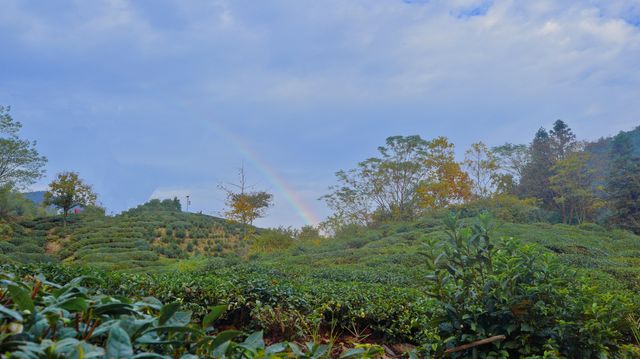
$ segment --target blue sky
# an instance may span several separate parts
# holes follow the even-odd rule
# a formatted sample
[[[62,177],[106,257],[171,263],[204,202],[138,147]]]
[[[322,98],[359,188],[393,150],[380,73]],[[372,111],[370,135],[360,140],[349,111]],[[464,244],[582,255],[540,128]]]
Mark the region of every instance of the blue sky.
[[[216,188],[219,183],[234,180],[237,168],[244,162],[250,183],[275,193],[275,206],[259,226],[300,226],[306,221],[284,192],[281,184],[319,219],[327,215],[327,209],[317,199],[333,181],[333,173],[375,153],[375,149],[388,135],[448,136],[457,146],[458,154],[478,139],[495,146],[506,141],[527,143],[539,126],[548,126],[559,117],[568,122],[580,138],[593,139],[640,125],[640,1],[483,1],[463,0],[443,1],[357,0],[289,1],[58,1],[54,2],[0,0],[0,104],[11,105],[13,116],[24,124],[23,136],[38,141],[38,149],[49,158],[46,177],[33,188],[42,189],[59,170],[76,170],[95,188],[108,211],[116,213],[154,197],[192,196],[191,209],[219,215],[224,197]]]

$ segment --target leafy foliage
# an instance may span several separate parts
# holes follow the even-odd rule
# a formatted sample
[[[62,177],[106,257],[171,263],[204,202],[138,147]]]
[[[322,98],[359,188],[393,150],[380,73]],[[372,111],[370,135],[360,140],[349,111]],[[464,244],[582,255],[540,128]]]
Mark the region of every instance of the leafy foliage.
[[[261,331],[248,335],[238,330],[216,330],[212,325],[225,311],[227,306],[213,306],[200,324],[193,320],[191,311],[183,309],[181,304],[176,302],[164,304],[154,297],[132,298],[100,294],[80,285],[96,280],[89,277],[76,277],[63,286],[49,281],[42,276],[30,277],[25,281],[13,275],[2,271],[0,279],[0,352],[3,358],[56,358],[60,357],[77,358],[184,358],[211,357],[242,358],[273,358],[277,357],[322,358],[328,353],[330,345],[308,343],[303,346],[294,343],[282,342],[266,346]],[[355,348],[346,352],[343,357],[352,357],[375,353],[375,351]]]
[[[44,175],[44,167],[47,161],[46,157],[40,155],[36,149],[36,143],[19,138],[18,134],[22,126],[20,122],[14,120],[9,112],[11,108],[0,105],[0,186],[5,186],[21,188],[33,183]]]
[[[45,194],[45,204],[49,205],[53,205],[63,210],[63,223],[66,227],[68,213],[71,208],[84,206],[95,205],[97,197],[90,186],[80,179],[78,174],[74,172],[62,172],[57,175],[56,179],[49,184],[49,189]]]

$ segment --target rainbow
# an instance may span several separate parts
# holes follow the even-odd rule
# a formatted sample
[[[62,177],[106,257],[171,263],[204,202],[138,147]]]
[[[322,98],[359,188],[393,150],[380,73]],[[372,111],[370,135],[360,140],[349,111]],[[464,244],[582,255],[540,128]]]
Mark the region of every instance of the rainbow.
[[[250,164],[261,172],[266,178],[286,200],[289,204],[297,213],[306,225],[315,225],[320,222],[312,209],[309,208],[298,194],[277,171],[250,146],[246,141],[234,134],[226,130],[218,124],[216,126],[219,132],[223,134],[225,139],[243,155]]]

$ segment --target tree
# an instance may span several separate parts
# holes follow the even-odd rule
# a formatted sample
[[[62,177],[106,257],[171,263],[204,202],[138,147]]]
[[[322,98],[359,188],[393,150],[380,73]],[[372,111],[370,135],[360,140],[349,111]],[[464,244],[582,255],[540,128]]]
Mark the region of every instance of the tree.
[[[551,141],[551,151],[552,151],[554,160],[562,160],[572,152],[576,151],[578,146],[575,135],[565,122],[561,120],[555,121],[552,129],[549,133]]]
[[[466,196],[465,187],[468,179],[454,159],[453,146],[445,137],[439,137],[429,141],[415,136],[393,136],[386,139],[386,145],[378,148],[380,155],[358,163],[357,168],[347,171],[338,171],[336,175],[340,184],[329,188],[332,192],[322,197],[334,212],[328,221],[333,229],[352,224],[365,225],[374,220],[407,220],[415,217],[422,208],[431,207],[450,201],[455,201]]]
[[[542,201],[543,207],[550,209],[555,205],[553,192],[550,187],[549,178],[553,175],[552,168],[554,164],[554,159],[552,147],[552,141],[548,133],[544,128],[540,128],[537,132],[530,146],[530,160],[523,169],[521,178],[518,187],[518,191],[521,197],[531,197],[536,198]]]
[[[266,210],[272,205],[273,199],[273,195],[264,191],[251,191],[251,187],[246,184],[246,178],[243,166],[239,171],[239,182],[228,186],[221,185],[219,188],[226,192],[227,198],[225,204],[227,208],[224,215],[227,219],[241,223],[243,228],[243,238],[247,238],[248,227],[253,224],[253,221],[266,215]]]
[[[497,192],[504,194],[515,194],[517,186],[522,176],[524,170],[530,159],[530,153],[527,145],[519,144],[506,143],[502,145],[494,147],[491,150],[498,164],[499,171],[496,175],[494,180]]]
[[[346,171],[340,170],[336,174],[340,185],[329,187],[333,192],[322,197],[338,217],[352,223],[365,224],[372,218],[372,213],[377,212],[379,217],[394,219],[407,219],[413,217],[416,207],[416,186],[427,177],[429,171],[426,164],[429,142],[424,140],[418,135],[413,136],[394,136],[386,138],[386,145],[378,147],[379,157],[372,157],[359,163],[356,169]]]
[[[426,160],[426,164],[429,169],[429,174],[426,179],[421,181],[417,189],[417,193],[419,200],[419,206],[422,208],[442,208],[451,204],[466,201],[471,197],[471,182],[467,174],[461,169],[460,164],[455,161],[454,145],[448,141],[445,137],[439,137],[429,142]]]
[[[44,215],[44,209],[35,205],[35,203],[23,196],[23,195],[12,190],[10,186],[6,185],[0,187],[0,220],[13,221],[19,218],[32,217],[38,215]]]
[[[614,139],[611,151],[611,157],[612,161],[606,183],[606,190],[609,206],[612,212],[612,222],[623,228],[631,230],[640,235],[640,159],[634,153],[634,148],[630,138],[627,134],[621,132]]]
[[[592,189],[592,185],[594,181],[594,172],[589,166],[589,154],[584,152],[571,152],[562,159],[557,161],[552,169],[554,173],[550,178],[550,186],[554,193],[554,200],[559,207],[562,217],[563,223],[584,222],[587,218],[598,206],[600,202]]]
[[[18,134],[22,126],[20,122],[14,120],[9,113],[10,109],[9,107],[0,106],[0,186],[7,186],[23,188],[33,183],[44,175],[44,166],[48,160],[44,156],[40,156],[36,148],[36,142],[20,139]]]
[[[472,192],[475,198],[488,198],[494,192],[495,186],[499,173],[498,174],[499,167],[497,159],[489,149],[483,142],[472,143],[471,147],[466,151],[464,163],[468,173],[472,182]]]
[[[93,191],[91,186],[85,183],[76,172],[62,172],[57,175],[56,179],[49,184],[49,189],[45,194],[44,203],[48,205],[53,205],[59,208],[63,211],[63,224],[66,228],[68,213],[71,208],[80,206],[83,207],[96,204],[97,195]]]

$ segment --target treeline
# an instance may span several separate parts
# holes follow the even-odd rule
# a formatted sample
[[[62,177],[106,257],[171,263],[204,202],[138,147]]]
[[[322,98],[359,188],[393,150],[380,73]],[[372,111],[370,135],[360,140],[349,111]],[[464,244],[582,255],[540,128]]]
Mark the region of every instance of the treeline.
[[[445,137],[426,140],[418,136],[395,136],[387,138],[385,145],[378,148],[378,155],[358,163],[355,169],[337,171],[338,183],[330,188],[330,193],[322,197],[334,212],[323,225],[324,229],[333,232],[352,225],[369,225],[382,222],[411,220],[437,209],[476,209],[480,207],[509,207],[515,210],[522,207],[533,208],[544,214],[536,217],[553,222],[572,224],[588,222],[617,226],[640,234],[640,158],[634,147],[632,132],[622,132],[612,139],[603,141],[611,141],[606,154],[594,154],[592,144],[579,140],[565,122],[557,120],[549,131],[541,127],[529,144],[506,144],[490,148],[482,142],[473,143],[465,153],[464,161],[455,160],[454,145]]]

